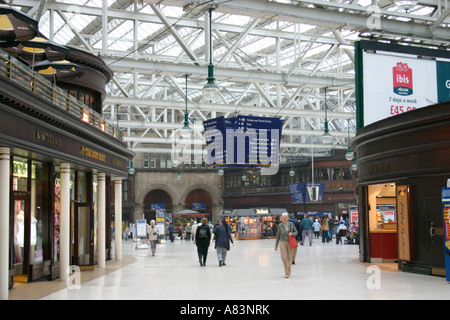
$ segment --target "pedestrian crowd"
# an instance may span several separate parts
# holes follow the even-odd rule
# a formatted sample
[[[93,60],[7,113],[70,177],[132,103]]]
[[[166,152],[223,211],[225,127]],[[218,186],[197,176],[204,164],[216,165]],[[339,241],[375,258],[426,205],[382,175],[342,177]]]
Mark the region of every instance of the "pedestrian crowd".
[[[358,238],[358,230],[354,222],[350,225],[343,219],[339,220],[331,215],[325,215],[318,219],[312,220],[306,213],[299,222],[292,213],[290,217],[287,213],[283,213],[279,222],[276,227],[275,251],[279,251],[284,270],[285,278],[291,277],[291,265],[295,263],[298,245],[302,246],[307,245],[312,246],[315,240],[321,238],[321,243],[331,243],[334,237],[337,244],[357,244]],[[234,246],[234,242],[230,226],[225,219],[218,222],[213,226],[206,218],[202,218],[200,223],[187,223],[184,227],[184,238],[187,242],[193,240],[197,248],[198,260],[201,267],[206,266],[209,248],[213,240],[217,256],[219,267],[226,266],[226,261],[227,255],[230,250],[230,246]],[[177,231],[180,235],[181,240],[183,235],[174,227],[173,223],[166,222],[164,229],[164,236],[160,236],[159,230],[154,221],[152,219],[147,228],[147,240],[153,257],[155,256],[157,243],[163,238],[173,242]]]

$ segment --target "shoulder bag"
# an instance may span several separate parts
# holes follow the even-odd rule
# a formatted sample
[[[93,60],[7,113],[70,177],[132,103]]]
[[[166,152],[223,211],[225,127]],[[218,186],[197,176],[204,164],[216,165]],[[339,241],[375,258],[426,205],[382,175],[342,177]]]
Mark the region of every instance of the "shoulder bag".
[[[295,237],[293,236],[288,235],[289,239],[289,247],[293,249],[298,247],[298,244]],[[291,227],[292,223],[290,221],[289,223],[289,228],[291,231]]]

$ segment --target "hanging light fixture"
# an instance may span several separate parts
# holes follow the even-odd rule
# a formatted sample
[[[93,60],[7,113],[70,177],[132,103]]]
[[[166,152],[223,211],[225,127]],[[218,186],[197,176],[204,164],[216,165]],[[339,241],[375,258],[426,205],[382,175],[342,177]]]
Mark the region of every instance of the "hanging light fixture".
[[[224,174],[224,169],[222,168],[221,167],[218,171],[218,175],[221,176],[225,175]]]
[[[348,119],[348,146],[347,153],[345,155],[346,160],[350,161],[353,160],[354,156],[354,154],[351,150],[350,145],[350,138],[349,131],[350,123],[350,119]]]
[[[328,144],[332,141],[333,137],[332,136],[329,132],[327,114],[327,88],[325,88],[325,117],[324,132],[322,136],[322,139],[323,143]]]
[[[291,151],[291,168],[289,172],[289,174],[292,178],[293,177],[295,176],[295,172],[294,167],[292,161],[292,148]]]
[[[352,171],[356,171],[357,169],[356,159],[354,156],[352,164],[350,167]]]
[[[185,76],[186,80],[185,85],[185,112],[184,125],[182,129],[191,130],[191,129],[189,126],[189,118],[187,104],[188,106],[188,76],[190,75],[186,74]]]
[[[212,62],[212,27],[212,8],[210,8],[209,11],[209,41],[210,57],[210,61],[208,67],[208,72],[207,83],[204,87],[202,93],[203,91],[203,95],[206,99],[211,101],[216,99],[218,96],[220,91],[218,87],[215,83],[214,72],[214,66]]]

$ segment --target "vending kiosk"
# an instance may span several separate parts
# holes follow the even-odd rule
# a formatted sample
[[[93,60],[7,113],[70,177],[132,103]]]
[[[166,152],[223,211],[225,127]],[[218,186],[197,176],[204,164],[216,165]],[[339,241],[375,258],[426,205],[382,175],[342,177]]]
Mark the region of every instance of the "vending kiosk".
[[[443,218],[444,240],[445,261],[446,273],[446,280],[450,282],[450,188],[442,188],[442,204]]]

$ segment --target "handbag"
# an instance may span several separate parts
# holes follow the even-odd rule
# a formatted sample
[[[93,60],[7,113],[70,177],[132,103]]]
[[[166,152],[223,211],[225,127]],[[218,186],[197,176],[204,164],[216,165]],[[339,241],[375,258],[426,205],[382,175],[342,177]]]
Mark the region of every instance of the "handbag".
[[[289,239],[289,247],[293,249],[298,247],[298,244],[296,238],[293,236],[288,235]],[[291,229],[291,222],[289,225],[289,229]]]

